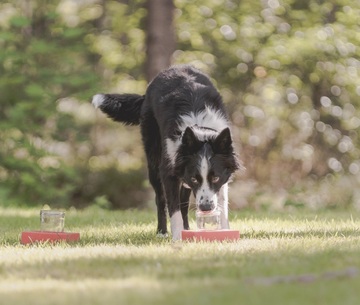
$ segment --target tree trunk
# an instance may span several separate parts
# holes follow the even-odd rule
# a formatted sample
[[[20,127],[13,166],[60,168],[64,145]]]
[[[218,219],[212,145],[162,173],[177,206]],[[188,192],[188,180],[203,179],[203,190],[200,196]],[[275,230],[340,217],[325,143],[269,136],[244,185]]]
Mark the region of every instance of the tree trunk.
[[[174,5],[173,0],[147,0],[146,5],[147,9],[146,32],[147,30],[146,47],[146,56],[147,54],[145,71],[147,80],[150,81],[162,70],[171,65],[171,57],[175,49],[175,37],[173,24],[174,10]]]

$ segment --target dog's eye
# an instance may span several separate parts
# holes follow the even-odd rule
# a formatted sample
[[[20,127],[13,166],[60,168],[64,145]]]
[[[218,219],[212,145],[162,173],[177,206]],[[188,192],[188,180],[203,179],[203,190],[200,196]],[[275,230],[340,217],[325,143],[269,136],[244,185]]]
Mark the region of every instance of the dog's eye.
[[[213,176],[211,179],[212,183],[216,183],[219,182],[219,178],[220,180],[219,176]]]
[[[195,184],[199,183],[198,182],[198,181],[195,177],[191,177],[191,182]]]

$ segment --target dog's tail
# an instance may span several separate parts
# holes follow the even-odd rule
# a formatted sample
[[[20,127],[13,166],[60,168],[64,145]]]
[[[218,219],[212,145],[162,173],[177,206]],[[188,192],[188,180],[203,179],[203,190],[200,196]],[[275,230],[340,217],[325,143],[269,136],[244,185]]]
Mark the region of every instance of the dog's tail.
[[[100,108],[100,110],[106,114],[115,121],[121,122],[127,125],[140,125],[140,117],[141,107],[145,99],[145,95],[131,94],[97,94],[93,96],[92,103],[96,108]]]

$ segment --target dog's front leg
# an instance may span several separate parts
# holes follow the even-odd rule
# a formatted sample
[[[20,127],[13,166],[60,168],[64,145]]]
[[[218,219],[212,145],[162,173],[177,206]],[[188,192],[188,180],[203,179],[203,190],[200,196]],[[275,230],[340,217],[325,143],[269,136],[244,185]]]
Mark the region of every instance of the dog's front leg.
[[[163,178],[163,184],[165,192],[170,220],[172,237],[173,241],[181,240],[181,231],[184,229],[183,220],[180,208],[180,199],[179,195],[180,189],[180,181],[177,177],[173,176],[168,176]]]
[[[228,210],[228,185],[226,182],[221,188],[219,192],[219,203],[220,217],[221,229],[229,229]]]

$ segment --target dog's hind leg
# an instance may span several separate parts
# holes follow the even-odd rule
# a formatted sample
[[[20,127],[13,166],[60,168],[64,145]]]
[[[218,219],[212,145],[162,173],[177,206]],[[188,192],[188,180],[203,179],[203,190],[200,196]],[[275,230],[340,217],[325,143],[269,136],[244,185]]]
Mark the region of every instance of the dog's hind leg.
[[[191,192],[191,189],[185,188],[183,185],[180,190],[180,207],[183,220],[184,229],[187,230],[189,230],[190,229],[188,219],[189,200]]]
[[[164,196],[162,184],[160,179],[158,176],[157,170],[153,169],[152,170],[149,165],[149,178],[150,182],[154,189],[156,198],[155,197],[157,207],[158,225],[157,230],[157,234],[160,236],[166,236],[167,234],[167,227],[166,206],[166,200]]]
[[[220,216],[220,220],[221,228],[224,229],[229,229],[228,210],[228,185],[226,182],[221,188],[219,192],[219,209],[221,213]]]
[[[150,111],[142,116],[141,123],[141,130],[145,153],[147,158],[149,178],[151,184],[155,192],[156,199],[158,221],[157,234],[160,236],[166,236],[167,234],[166,200],[161,180],[159,169],[160,166],[161,146],[159,129],[155,119]]]

